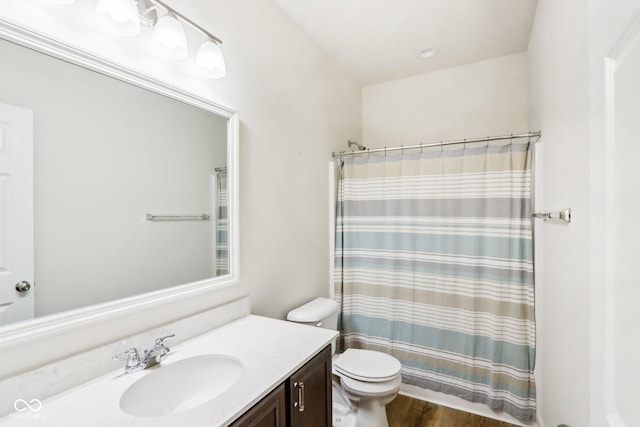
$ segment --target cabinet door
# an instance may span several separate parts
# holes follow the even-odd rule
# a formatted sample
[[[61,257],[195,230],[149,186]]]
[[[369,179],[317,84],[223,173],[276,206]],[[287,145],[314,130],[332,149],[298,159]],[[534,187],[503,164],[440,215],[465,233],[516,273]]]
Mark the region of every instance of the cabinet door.
[[[331,360],[331,346],[328,346],[288,379],[287,383],[288,405],[288,427],[331,427],[332,419]]]
[[[232,424],[231,427],[286,427],[286,408],[285,403],[286,399],[285,384],[282,384],[276,389],[264,398]]]

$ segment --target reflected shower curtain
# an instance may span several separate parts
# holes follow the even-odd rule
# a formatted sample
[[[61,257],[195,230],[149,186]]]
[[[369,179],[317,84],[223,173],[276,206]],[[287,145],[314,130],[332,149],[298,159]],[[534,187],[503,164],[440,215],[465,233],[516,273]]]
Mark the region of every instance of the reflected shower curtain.
[[[228,219],[227,208],[228,204],[227,187],[227,176],[226,171],[216,172],[216,184],[217,188],[216,195],[217,214],[216,223],[216,276],[229,274],[228,234]]]
[[[486,404],[495,410],[503,410],[525,421],[535,418],[535,388],[533,374],[535,351],[534,294],[530,195],[531,159],[530,143],[514,143],[486,145],[395,155],[343,158],[339,166],[338,197],[336,228],[336,298],[341,306],[342,347],[372,349],[389,353],[401,360],[403,382]]]

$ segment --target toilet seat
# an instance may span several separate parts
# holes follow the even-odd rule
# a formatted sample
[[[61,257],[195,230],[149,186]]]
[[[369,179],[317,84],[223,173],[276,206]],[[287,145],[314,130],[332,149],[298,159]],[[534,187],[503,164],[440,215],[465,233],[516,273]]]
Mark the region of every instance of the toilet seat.
[[[366,382],[353,379],[345,376],[340,376],[341,384],[342,386],[347,393],[360,397],[376,398],[398,393],[401,385],[401,376],[397,374],[396,378],[389,381],[381,382]]]
[[[378,351],[358,349],[348,349],[334,361],[334,371],[342,377],[344,377],[369,383],[382,383],[392,381],[400,377],[401,364],[396,358],[387,354]]]

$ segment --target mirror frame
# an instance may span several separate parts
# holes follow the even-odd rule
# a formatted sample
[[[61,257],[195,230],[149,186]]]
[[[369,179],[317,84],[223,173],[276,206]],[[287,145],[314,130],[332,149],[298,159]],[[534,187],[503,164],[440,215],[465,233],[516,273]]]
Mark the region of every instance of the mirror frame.
[[[22,27],[0,16],[0,38],[4,39],[65,61],[191,105],[224,117],[228,120],[227,131],[227,159],[228,173],[227,178],[229,206],[228,210],[229,226],[229,274],[134,296],[89,306],[6,325],[0,326],[0,350],[29,343],[67,331],[76,327],[85,327],[91,324],[106,321],[143,310],[157,307],[186,298],[210,292],[213,290],[237,284],[239,280],[239,255],[238,162],[239,120],[237,112],[217,104],[209,100],[157,80],[134,70],[98,57],[80,49],[65,44],[47,36]]]

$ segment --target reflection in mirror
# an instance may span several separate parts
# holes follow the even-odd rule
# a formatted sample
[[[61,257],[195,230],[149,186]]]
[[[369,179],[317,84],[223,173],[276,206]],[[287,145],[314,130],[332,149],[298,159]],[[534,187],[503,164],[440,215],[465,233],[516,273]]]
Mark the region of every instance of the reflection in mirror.
[[[35,249],[35,277],[19,277],[36,284],[29,292],[13,295],[15,301],[0,301],[6,308],[0,318],[0,324],[30,318],[29,309],[38,317],[229,274],[227,200],[227,135],[228,119],[211,112],[0,39],[0,104],[33,112],[34,180],[33,184]],[[148,221],[147,214],[162,216]],[[21,308],[30,301],[32,308]]]

